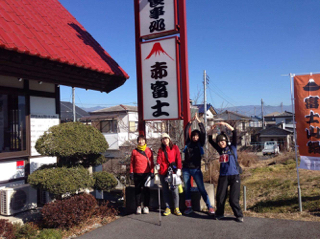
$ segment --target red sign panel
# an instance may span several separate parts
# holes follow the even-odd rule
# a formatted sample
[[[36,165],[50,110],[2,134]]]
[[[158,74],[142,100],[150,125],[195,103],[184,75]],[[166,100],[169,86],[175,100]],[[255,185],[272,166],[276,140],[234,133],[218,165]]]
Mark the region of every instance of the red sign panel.
[[[297,145],[299,146],[300,160],[301,158],[300,168],[315,170],[320,170],[320,111],[319,107],[320,85],[320,74],[315,75],[303,75],[294,77],[294,86],[295,108],[295,116],[297,136]]]

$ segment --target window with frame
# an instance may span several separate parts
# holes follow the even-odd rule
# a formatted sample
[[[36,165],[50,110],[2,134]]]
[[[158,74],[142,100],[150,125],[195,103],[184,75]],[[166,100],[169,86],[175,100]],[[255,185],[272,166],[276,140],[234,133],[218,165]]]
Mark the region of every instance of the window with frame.
[[[129,132],[136,132],[138,129],[138,122],[134,121],[129,121]]]
[[[154,133],[161,133],[166,131],[166,126],[165,122],[153,122],[153,125]]]
[[[116,133],[118,132],[117,127],[117,120],[107,120],[105,121],[101,121],[100,124],[101,132],[104,133]]]
[[[0,94],[0,154],[7,153],[15,152],[26,151],[26,116],[26,101],[25,96],[20,95],[4,94]]]

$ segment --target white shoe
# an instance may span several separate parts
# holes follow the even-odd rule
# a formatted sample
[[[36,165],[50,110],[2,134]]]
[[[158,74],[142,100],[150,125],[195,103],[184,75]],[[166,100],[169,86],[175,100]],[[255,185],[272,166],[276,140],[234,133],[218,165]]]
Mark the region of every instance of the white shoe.
[[[148,207],[144,207],[143,209],[143,213],[146,214],[150,213],[149,212],[149,208]]]
[[[142,207],[138,206],[136,212],[136,214],[141,214],[141,208]]]

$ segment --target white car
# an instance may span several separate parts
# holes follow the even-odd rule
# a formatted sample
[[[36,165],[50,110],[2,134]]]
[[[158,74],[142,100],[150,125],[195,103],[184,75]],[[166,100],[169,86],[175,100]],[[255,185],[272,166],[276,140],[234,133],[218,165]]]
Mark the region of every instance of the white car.
[[[280,151],[279,148],[277,141],[267,141],[265,142],[264,143],[264,147],[262,151],[263,155],[274,154],[274,155],[279,154]]]

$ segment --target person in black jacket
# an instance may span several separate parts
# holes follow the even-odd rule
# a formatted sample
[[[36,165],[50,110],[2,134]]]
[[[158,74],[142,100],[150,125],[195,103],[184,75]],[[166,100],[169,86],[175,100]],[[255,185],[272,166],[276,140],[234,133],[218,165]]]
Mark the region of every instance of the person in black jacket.
[[[216,218],[218,220],[224,217],[224,211],[225,203],[228,193],[228,186],[230,186],[229,202],[237,221],[239,222],[243,222],[243,214],[241,208],[239,204],[240,192],[240,179],[239,172],[240,168],[237,159],[237,141],[236,130],[232,126],[227,123],[223,122],[219,122],[212,126],[212,129],[208,136],[209,142],[212,146],[216,149],[220,156],[219,160],[220,164],[220,171],[217,190],[216,199],[217,203]],[[216,138],[216,142],[213,141],[212,136],[212,130],[218,125],[223,126],[231,130],[233,134],[232,138],[232,142],[229,142],[228,136],[222,131]]]
[[[191,199],[191,185],[190,180],[192,176],[196,183],[199,191],[201,195],[207,206],[209,214],[214,214],[214,208],[211,206],[209,198],[204,186],[203,177],[201,170],[201,160],[203,153],[204,155],[203,149],[204,143],[205,145],[206,134],[204,126],[201,122],[196,113],[193,118],[186,126],[185,130],[185,134],[186,144],[183,152],[185,153],[185,159],[183,163],[183,168],[182,172],[185,185],[185,199],[186,209],[183,214],[189,214],[193,212],[192,208]],[[193,130],[191,133],[191,137],[189,137],[189,132],[191,124],[195,120],[198,122],[200,130]]]

